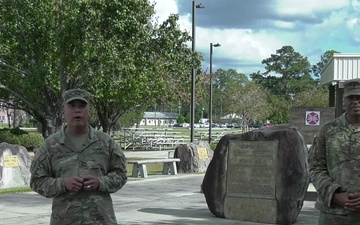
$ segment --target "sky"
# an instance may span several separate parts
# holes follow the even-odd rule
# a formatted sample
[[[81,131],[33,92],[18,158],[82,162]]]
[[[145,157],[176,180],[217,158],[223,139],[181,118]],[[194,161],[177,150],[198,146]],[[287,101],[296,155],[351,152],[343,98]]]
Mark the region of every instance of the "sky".
[[[313,65],[319,62],[322,54],[329,50],[335,50],[341,53],[360,53],[360,0],[196,0],[196,4],[202,4],[206,8],[196,8],[195,13],[195,50],[205,56],[202,64],[203,70],[209,71],[210,61],[210,43],[220,43],[220,47],[213,48],[212,67],[214,73],[218,69],[234,69],[239,73],[250,74],[258,71],[265,72],[265,66],[260,62],[269,57],[284,46],[289,45],[293,47],[295,51],[308,58],[309,62]],[[161,23],[171,14],[180,14],[179,24],[180,29],[192,33],[192,0],[150,0],[155,6],[156,16]]]

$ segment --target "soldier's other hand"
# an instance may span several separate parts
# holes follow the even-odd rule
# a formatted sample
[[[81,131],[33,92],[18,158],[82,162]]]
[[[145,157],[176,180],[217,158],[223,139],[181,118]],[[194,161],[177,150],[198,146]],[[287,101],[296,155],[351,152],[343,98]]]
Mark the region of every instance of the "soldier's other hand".
[[[75,177],[68,177],[64,179],[65,186],[68,191],[73,191],[77,192],[80,191],[83,185],[83,179],[82,177],[78,177],[74,176]]]
[[[342,207],[346,206],[345,205],[345,203],[349,202],[350,198],[349,200],[349,193],[344,192],[342,193],[335,193],[333,196],[333,197],[332,201],[336,204]]]
[[[360,193],[353,193],[349,194],[349,200],[346,204],[345,202],[345,206],[344,208],[351,211],[360,211]]]
[[[99,187],[99,179],[96,177],[92,175],[85,175],[87,176],[82,176],[83,180],[84,180],[83,185],[84,189],[88,191],[97,190]]]

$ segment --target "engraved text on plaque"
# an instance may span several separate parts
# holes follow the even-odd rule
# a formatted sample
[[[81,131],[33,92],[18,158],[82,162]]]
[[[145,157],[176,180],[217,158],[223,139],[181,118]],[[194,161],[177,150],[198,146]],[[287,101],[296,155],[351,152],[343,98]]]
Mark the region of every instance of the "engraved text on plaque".
[[[276,168],[276,159],[278,144],[278,140],[268,141],[245,141],[237,140],[235,141],[230,141],[229,146],[228,164],[227,173],[227,196],[262,198],[275,199],[275,190]]]

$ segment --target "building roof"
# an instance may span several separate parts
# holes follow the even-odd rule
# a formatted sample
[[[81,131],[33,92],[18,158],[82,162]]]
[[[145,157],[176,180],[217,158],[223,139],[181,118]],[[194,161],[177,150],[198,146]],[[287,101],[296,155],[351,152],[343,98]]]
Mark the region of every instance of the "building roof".
[[[347,81],[347,80],[358,79],[360,78],[360,54],[346,54],[334,53],[332,58],[321,72],[321,76],[320,83],[321,85],[333,83],[334,84]]]
[[[142,118],[147,119],[156,119],[154,118],[161,119],[177,119],[179,114],[178,113],[164,112],[144,112],[144,117]]]

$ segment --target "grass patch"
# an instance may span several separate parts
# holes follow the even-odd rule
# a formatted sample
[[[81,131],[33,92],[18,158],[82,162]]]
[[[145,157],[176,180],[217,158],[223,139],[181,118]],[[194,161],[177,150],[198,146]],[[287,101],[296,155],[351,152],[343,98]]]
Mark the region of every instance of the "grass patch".
[[[0,195],[14,193],[30,192],[32,191],[30,187],[17,187],[13,188],[8,188],[0,189]]]

